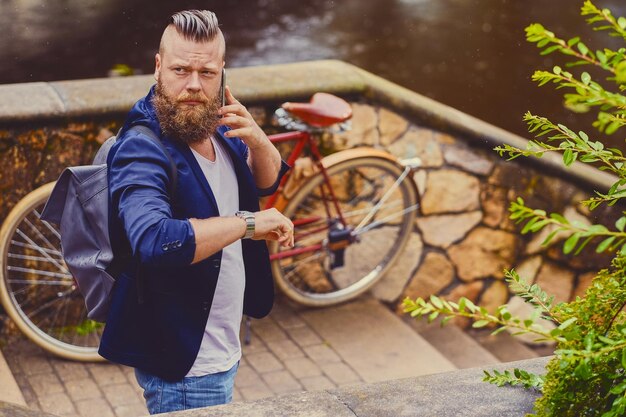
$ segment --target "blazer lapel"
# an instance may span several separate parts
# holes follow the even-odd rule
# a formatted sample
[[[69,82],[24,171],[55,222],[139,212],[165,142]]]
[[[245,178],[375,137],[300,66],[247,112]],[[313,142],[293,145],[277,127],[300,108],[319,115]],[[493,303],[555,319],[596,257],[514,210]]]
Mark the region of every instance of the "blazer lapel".
[[[196,158],[192,152],[188,145],[176,143],[175,146],[179,152],[183,155],[191,169],[196,177],[197,181],[200,183],[208,198],[210,203],[219,217],[219,209],[215,197],[201,168]]]

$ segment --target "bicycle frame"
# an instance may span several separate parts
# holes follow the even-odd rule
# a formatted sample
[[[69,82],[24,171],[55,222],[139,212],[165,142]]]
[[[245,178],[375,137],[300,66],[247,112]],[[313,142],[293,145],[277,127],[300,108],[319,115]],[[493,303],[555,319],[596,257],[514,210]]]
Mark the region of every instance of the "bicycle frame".
[[[294,166],[296,161],[302,153],[305,146],[308,146],[323,177],[326,184],[329,185],[330,181],[326,170],[322,163],[322,156],[315,140],[310,132],[306,131],[291,131],[289,132],[281,133],[268,136],[271,142],[275,144],[287,142],[296,142],[287,159],[287,163],[291,166]],[[322,248],[322,244],[314,245],[288,250],[270,255],[270,260],[280,259],[318,250]],[[271,195],[264,206],[264,210],[274,206],[283,188],[291,175],[291,171],[287,173],[282,179],[278,189],[275,193]],[[332,187],[328,186],[328,193],[341,224],[346,228],[347,224],[342,213]],[[318,221],[319,217],[308,218],[300,219],[293,224],[295,228]],[[331,218],[331,209],[324,194],[327,192],[322,188],[321,191],[325,206],[327,216]],[[330,225],[326,224],[317,229],[308,232],[307,234],[315,233],[327,229]],[[295,234],[295,241],[304,236]]]

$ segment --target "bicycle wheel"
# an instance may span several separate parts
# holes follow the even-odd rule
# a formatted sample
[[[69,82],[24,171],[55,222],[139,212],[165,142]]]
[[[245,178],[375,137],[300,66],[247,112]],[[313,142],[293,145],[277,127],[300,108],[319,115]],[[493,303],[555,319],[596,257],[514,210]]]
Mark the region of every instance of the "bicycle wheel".
[[[310,306],[325,306],[343,302],[358,296],[379,281],[400,254],[414,228],[414,221],[419,204],[415,186],[410,177],[399,180],[404,168],[387,159],[379,157],[357,157],[336,164],[327,169],[328,183],[320,173],[309,179],[287,204],[283,213],[293,221],[295,229],[295,246],[291,249],[279,248],[275,241],[270,246],[272,257],[272,268],[277,284],[285,294],[297,302]],[[344,218],[345,228],[340,220],[339,211]]]
[[[0,299],[6,311],[22,332],[31,340],[49,352],[68,359],[84,361],[93,361],[104,360],[97,353],[103,324],[88,320],[83,298],[64,262],[61,254],[60,235],[54,226],[40,219],[40,215],[55,183],[49,183],[35,190],[20,200],[6,218],[0,231]]]

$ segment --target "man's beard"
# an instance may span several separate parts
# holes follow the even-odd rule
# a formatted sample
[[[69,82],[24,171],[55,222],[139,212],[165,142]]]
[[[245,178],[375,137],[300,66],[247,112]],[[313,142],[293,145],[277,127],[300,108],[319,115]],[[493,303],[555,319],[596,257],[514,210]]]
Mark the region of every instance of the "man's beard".
[[[159,78],[152,101],[162,131],[168,136],[187,144],[197,143],[206,139],[215,132],[219,121],[218,111],[221,106],[221,98],[216,95],[210,99],[201,92],[195,93],[183,92],[175,99],[168,96],[165,92],[161,81]],[[184,104],[183,101],[196,101],[201,103],[194,106]]]

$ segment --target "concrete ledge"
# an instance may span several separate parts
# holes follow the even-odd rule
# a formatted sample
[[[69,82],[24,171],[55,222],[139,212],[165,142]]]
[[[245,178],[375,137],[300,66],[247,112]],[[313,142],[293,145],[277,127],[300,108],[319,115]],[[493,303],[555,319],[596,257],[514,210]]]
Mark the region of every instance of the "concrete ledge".
[[[237,416],[258,417],[290,416],[295,417],[387,417],[408,416],[465,417],[487,417],[522,416],[532,411],[532,405],[538,394],[533,391],[521,388],[499,387],[483,382],[483,367],[456,371],[417,377],[316,392],[307,392],[258,401],[236,403],[210,408],[210,416],[215,417],[233,417]],[[484,369],[505,369],[520,368],[536,373],[543,373],[548,358],[538,359],[501,364]],[[193,417],[208,416],[208,409],[199,409],[167,414],[162,416]]]
[[[504,143],[524,149],[528,140],[523,138],[386,80],[344,62],[332,60],[321,60],[259,67],[235,68],[228,70],[228,82],[237,93],[238,98],[248,104],[306,98],[319,90],[341,95],[362,95],[391,109],[421,121],[424,125],[441,131],[460,134],[473,143],[490,148]],[[75,117],[90,117],[113,113],[124,114],[138,98],[142,97],[154,82],[152,75],[128,77],[67,81],[47,83],[31,83],[0,85],[0,127],[27,121],[32,124],[48,119]],[[562,167],[560,155],[548,154],[540,159],[528,159],[528,163],[537,163],[562,176],[586,183],[598,190],[605,191],[618,179],[614,176],[578,162],[569,168]]]

